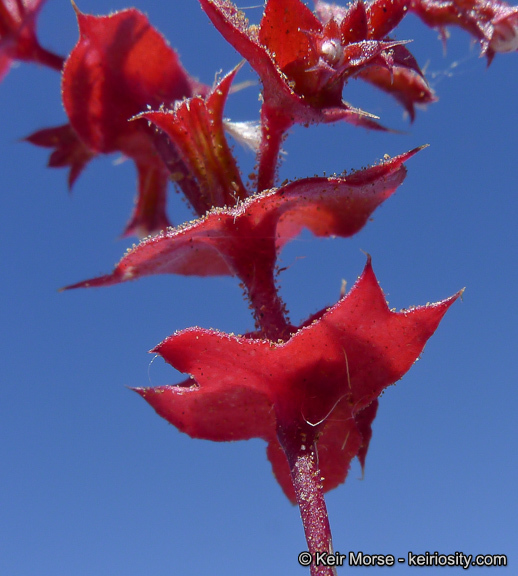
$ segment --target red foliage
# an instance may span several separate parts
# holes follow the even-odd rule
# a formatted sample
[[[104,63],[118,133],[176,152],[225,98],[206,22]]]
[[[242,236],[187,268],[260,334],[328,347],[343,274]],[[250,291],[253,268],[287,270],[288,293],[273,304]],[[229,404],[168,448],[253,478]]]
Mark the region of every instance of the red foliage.
[[[462,27],[478,39],[490,63],[495,53],[518,50],[518,9],[497,0],[356,0],[346,7],[315,0],[315,14],[300,0],[267,0],[260,25],[252,25],[230,0],[199,0],[214,25],[259,74],[263,87],[260,127],[253,131],[258,154],[254,196],[245,186],[226,139],[223,111],[237,68],[210,89],[186,74],[175,51],[135,8],[96,18],[76,10],[80,37],[63,68],[62,97],[69,124],[34,132],[27,141],[51,149],[49,167],[69,167],[69,187],[95,155],[119,152],[134,161],[138,174],[138,199],[125,233],[143,235],[160,232],[127,252],[111,274],[74,284],[66,288],[105,286],[155,274],[234,275],[241,279],[256,320],[256,331],[243,337],[195,327],[177,332],[152,350],[190,378],[181,384],[136,390],[164,418],[192,437],[220,441],[262,438],[268,443],[267,451],[275,476],[288,498],[299,503],[310,552],[331,550],[331,536],[322,493],[344,482],[352,459],[356,456],[364,468],[380,394],[408,371],[460,292],[441,302],[398,312],[390,311],[369,262],[350,292],[335,305],[319,312],[298,327],[291,326],[276,284],[276,263],[280,249],[305,227],[317,236],[352,236],[364,226],[376,208],[396,190],[407,174],[404,164],[419,148],[347,176],[303,178],[274,189],[281,145],[288,129],[295,124],[326,123],[343,120],[372,129],[382,129],[371,116],[342,100],[343,87],[351,77],[365,80],[395,97],[414,120],[415,106],[434,102],[435,96],[405,42],[388,37],[409,10],[442,33],[448,24]],[[61,70],[63,59],[41,48],[36,35],[36,17],[45,0],[0,0],[0,80],[13,60],[33,61]],[[181,189],[200,219],[167,230],[166,196],[169,179]],[[331,574],[331,568],[311,566],[313,576]],[[241,130],[247,132],[253,123],[243,123]]]
[[[260,437],[268,442],[268,455],[279,483],[290,500],[296,501],[285,454],[290,458],[290,443],[283,438],[306,438],[308,447],[316,442],[324,490],[330,490],[344,481],[352,458],[358,455],[363,465],[371,433],[370,425],[376,413],[376,400],[384,389],[401,378],[420,355],[426,342],[459,294],[439,303],[396,313],[389,309],[371,267],[370,258],[363,273],[347,296],[332,307],[319,313],[318,318],[294,333],[286,342],[276,343],[266,340],[228,335],[212,330],[193,328],[178,332],[165,340],[153,350],[179,371],[190,374],[192,378],[179,385],[137,390],[161,416],[192,437],[221,441],[238,440]]]
[[[43,129],[35,132],[24,139],[37,146],[56,149],[50,155],[48,163],[48,167],[70,167],[68,182],[70,190],[84,168],[96,154],[86,147],[69,124],[66,124],[58,127]]]
[[[407,174],[403,163],[420,149],[416,149],[372,167],[341,177],[301,179],[274,190],[250,198],[234,208],[214,209],[203,218],[146,239],[127,252],[111,274],[72,285],[66,288],[106,286],[154,274],[211,275],[236,275],[245,281],[253,273],[257,283],[260,270],[272,274],[278,252],[282,246],[306,227],[317,236],[351,236],[363,227],[375,209],[396,190]]]
[[[146,17],[135,9],[129,9],[102,18],[83,14],[77,10],[80,38],[65,64],[62,84],[64,105],[72,127],[87,147],[96,153],[121,152],[134,161],[139,175],[139,195],[134,213],[125,230],[126,234],[146,235],[161,230],[169,224],[165,211],[166,191],[171,169],[162,159],[159,148],[164,145],[161,138],[145,121],[128,122],[134,116],[147,109],[157,109],[162,105],[172,106],[175,102],[196,93],[205,93],[208,89],[190,77],[182,67],[176,53],[149,23]],[[180,161],[171,161],[170,155],[177,153],[169,151],[168,162],[175,164],[175,171],[186,175],[187,171]]]
[[[139,116],[151,121],[167,134],[189,171],[190,177],[196,180],[197,186],[193,188],[194,194],[186,194],[197,214],[203,215],[213,207],[232,206],[249,195],[242,181],[237,164],[230,150],[225,135],[223,119],[223,109],[237,69],[227,75],[216,85],[205,99],[199,96],[183,100],[176,105],[173,110],[166,110],[146,112]]]
[[[465,0],[461,1],[449,0],[410,0],[410,9],[414,12],[428,25],[439,29],[444,41],[447,37],[445,30],[446,26],[452,25],[461,27],[480,41],[482,54],[487,56],[489,64],[497,52],[513,52],[518,50],[518,7],[511,7],[506,3],[499,0]]]
[[[63,63],[63,58],[41,47],[37,38],[36,23],[39,12],[46,0],[0,0],[0,81],[7,72],[12,61],[18,60],[45,65],[57,70],[61,70]]]
[[[376,2],[367,9],[362,2],[357,2],[347,9],[321,3],[316,3],[320,20],[299,0],[268,0],[260,26],[249,26],[243,14],[227,0],[200,0],[202,6],[218,30],[252,65],[262,79],[264,90],[264,107],[275,111],[267,114],[282,117],[284,123],[330,122],[342,119],[371,128],[380,128],[369,117],[342,100],[342,90],[345,82],[351,77],[360,76],[391,92],[410,109],[414,101],[422,103],[433,101],[433,95],[413,58],[400,41],[392,41],[385,36],[401,19],[406,9],[401,2]],[[397,86],[392,88],[386,77],[397,77]]]

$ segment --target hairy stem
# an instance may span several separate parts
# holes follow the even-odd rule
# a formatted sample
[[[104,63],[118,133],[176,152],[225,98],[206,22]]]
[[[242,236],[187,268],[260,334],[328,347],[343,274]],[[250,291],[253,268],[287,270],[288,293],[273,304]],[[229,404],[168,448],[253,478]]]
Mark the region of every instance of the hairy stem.
[[[309,553],[313,556],[313,561],[310,567],[311,576],[336,576],[336,571],[334,567],[325,565],[325,555],[333,555],[332,538],[318,461],[317,445],[315,438],[309,443],[310,438],[300,430],[294,434],[292,430],[287,432],[279,431],[278,436],[287,457],[297,501],[299,506]],[[323,562],[316,563],[317,555],[324,558]]]
[[[274,186],[281,145],[286,131],[292,126],[292,121],[285,116],[280,114],[278,111],[263,105],[261,112],[261,139],[257,179],[257,191],[260,192],[273,188]]]
[[[262,337],[266,338],[274,342],[287,339],[290,334],[290,325],[288,321],[286,307],[278,292],[273,276],[273,266],[266,267],[262,266],[253,267],[252,277],[245,284],[248,296],[253,310],[257,328],[260,330]]]

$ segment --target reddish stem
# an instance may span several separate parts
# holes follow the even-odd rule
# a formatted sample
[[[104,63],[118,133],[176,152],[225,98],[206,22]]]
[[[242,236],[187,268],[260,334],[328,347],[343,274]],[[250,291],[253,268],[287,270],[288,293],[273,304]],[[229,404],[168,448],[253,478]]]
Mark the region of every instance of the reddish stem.
[[[273,188],[274,186],[281,145],[286,131],[291,127],[293,123],[290,118],[275,109],[263,105],[261,112],[261,143],[260,148],[257,181],[257,191],[260,192]]]
[[[286,307],[279,294],[273,275],[273,266],[264,266],[257,262],[253,269],[253,275],[245,285],[254,313],[257,326],[260,330],[263,337],[275,342],[279,340],[286,340],[290,334],[290,325],[287,319]]]
[[[36,63],[46,66],[59,72],[61,72],[65,59],[62,57],[51,52],[40,46],[37,46],[34,52],[33,59]]]
[[[292,328],[287,318],[286,307],[279,294],[275,281],[275,265],[277,258],[276,235],[276,217],[264,218],[260,227],[254,222],[247,220],[240,222],[235,222],[231,236],[239,240],[229,247],[228,255],[233,257],[233,270],[242,282],[256,321],[256,328],[259,332],[258,337],[267,339],[276,343],[279,339],[285,340],[290,336]]]
[[[310,567],[311,576],[336,576],[336,569],[331,565],[326,565],[325,556],[333,554],[332,539],[318,459],[316,431],[307,425],[285,426],[279,425],[278,438],[287,458],[297,502],[299,506],[308,548],[313,560]],[[274,278],[274,269],[276,258],[274,233],[266,225],[262,239],[266,244],[256,243],[255,253],[251,254],[246,267],[238,274],[243,281],[253,308],[257,324],[263,336],[274,342],[279,338],[284,340],[289,336],[292,329],[287,318],[285,305],[279,295]],[[291,118],[279,110],[263,105],[261,112],[262,137],[259,155],[257,178],[257,191],[260,193],[273,187],[275,180],[281,146],[284,136],[293,123]],[[279,419],[285,422],[298,422],[298,415],[294,418]]]
[[[302,519],[309,553],[313,556],[313,562],[310,567],[311,576],[336,576],[335,567],[324,564],[326,556],[333,555],[332,538],[318,461],[317,444],[314,434],[292,429],[286,431],[279,430],[278,434],[279,440],[287,456],[294,488]],[[313,436],[311,443],[309,436]]]

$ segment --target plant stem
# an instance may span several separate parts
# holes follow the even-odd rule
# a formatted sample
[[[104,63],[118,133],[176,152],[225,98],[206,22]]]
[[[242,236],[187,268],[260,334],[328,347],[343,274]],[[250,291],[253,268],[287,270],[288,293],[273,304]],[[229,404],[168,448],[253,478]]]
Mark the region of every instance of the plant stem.
[[[299,506],[309,552],[313,559],[310,568],[311,576],[336,576],[336,569],[332,566],[322,565],[316,562],[317,554],[333,554],[331,533],[318,461],[316,434],[314,429],[298,425],[285,427],[280,425],[278,429],[278,438],[287,458],[297,502]],[[238,274],[244,283],[253,309],[256,322],[263,336],[274,342],[278,339],[286,339],[290,334],[291,328],[287,318],[286,309],[275,284],[274,275],[274,267],[276,259],[274,231],[265,230],[262,239],[265,244],[261,249],[256,245],[256,258],[251,257],[250,261],[255,261],[255,266],[247,271],[243,270]],[[281,147],[284,136],[293,123],[292,119],[280,110],[263,105],[261,112],[261,141],[257,177],[257,193],[273,188],[275,180]],[[288,419],[284,422],[296,422],[298,418]]]
[[[274,186],[281,145],[285,133],[292,126],[292,121],[284,115],[280,114],[278,110],[263,105],[261,112],[261,139],[257,179],[257,191],[260,192],[273,188]]]
[[[294,434],[292,430],[283,432],[279,431],[278,436],[287,456],[295,492],[300,511],[305,533],[308,549],[314,560],[310,567],[311,576],[337,576],[334,566],[318,565],[314,562],[318,553],[333,555],[332,538],[319,467],[316,438],[309,444],[307,435],[300,430]]]
[[[59,72],[61,72],[65,59],[61,56],[55,54],[49,51],[42,47],[37,46],[34,52],[34,61],[42,65],[46,66]]]
[[[254,267],[254,281],[246,283],[247,292],[253,309],[257,327],[261,332],[262,337],[266,338],[274,342],[287,339],[290,334],[290,325],[287,319],[285,304],[279,294],[273,276],[272,268],[267,269],[261,266]]]
[[[292,327],[288,320],[286,307],[279,293],[275,280],[275,265],[277,257],[277,252],[275,238],[275,218],[265,219],[262,226],[257,227],[254,222],[245,221],[236,223],[233,232],[237,238],[244,239],[234,243],[228,253],[233,257],[233,265],[234,273],[240,278],[254,316],[259,338],[265,338],[273,342],[288,339],[292,331]]]

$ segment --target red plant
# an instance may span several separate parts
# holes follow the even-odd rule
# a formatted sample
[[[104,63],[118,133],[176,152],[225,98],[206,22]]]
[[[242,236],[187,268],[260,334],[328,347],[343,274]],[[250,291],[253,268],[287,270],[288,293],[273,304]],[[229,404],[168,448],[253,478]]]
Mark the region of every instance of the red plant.
[[[96,154],[89,148],[85,144],[77,135],[70,124],[66,124],[61,126],[39,130],[25,138],[28,142],[38,146],[54,149],[49,158],[48,167],[69,167],[68,185],[70,190],[82,171],[88,163]]]
[[[224,119],[224,108],[238,67],[209,88],[192,78],[181,66],[177,54],[141,13],[133,8],[100,18],[78,12],[79,40],[65,62],[62,78],[62,96],[69,123],[35,132],[26,139],[35,145],[53,148],[48,166],[69,168],[70,187],[92,157],[117,151],[134,160],[138,173],[138,201],[124,233],[150,236],[128,252],[110,274],[80,282],[66,288],[106,286],[156,274],[231,275],[239,279],[253,311],[256,331],[241,337],[196,327],[176,332],[152,350],[189,378],[184,382],[168,386],[135,389],[162,417],[193,437],[219,441],[263,438],[276,478],[290,501],[299,503],[310,553],[332,552],[331,534],[323,494],[344,481],[354,456],[364,465],[380,394],[409,370],[459,293],[441,302],[398,312],[390,311],[369,261],[354,287],[334,306],[321,310],[298,327],[291,324],[277,286],[277,259],[281,248],[305,227],[316,236],[351,237],[363,228],[376,208],[394,193],[407,174],[404,164],[419,148],[346,176],[303,178],[275,187],[281,145],[292,125],[345,121],[370,129],[383,129],[369,114],[349,105],[341,96],[350,78],[359,78],[395,96],[414,120],[414,105],[432,103],[436,98],[405,42],[388,37],[408,12],[414,12],[428,25],[444,30],[445,25],[459,25],[477,38],[489,63],[496,53],[518,50],[518,11],[497,0],[474,1],[358,0],[345,8],[317,0],[314,13],[298,0],[268,0],[260,23],[252,26],[230,0],[199,0],[213,24],[257,72],[262,83],[261,123],[235,124]],[[42,1],[4,0],[0,2],[0,75],[11,59],[32,60],[60,69],[62,61],[39,48],[34,22]],[[224,131],[228,129],[257,145],[257,163],[252,189],[244,182]],[[198,219],[171,229],[165,208],[169,180],[183,192]],[[311,564],[312,575],[332,575],[333,567]]]

